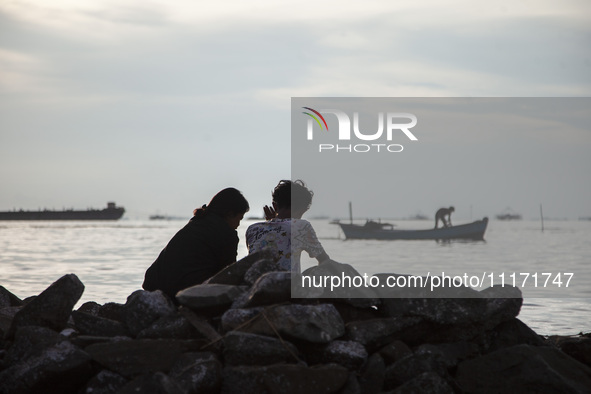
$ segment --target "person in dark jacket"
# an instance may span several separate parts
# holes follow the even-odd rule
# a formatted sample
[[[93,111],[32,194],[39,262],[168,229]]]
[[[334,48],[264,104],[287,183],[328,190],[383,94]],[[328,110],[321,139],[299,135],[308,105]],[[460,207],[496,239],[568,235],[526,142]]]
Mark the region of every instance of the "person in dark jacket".
[[[161,290],[173,299],[178,291],[202,283],[230,264],[236,261],[238,244],[239,240],[236,230],[245,213],[249,210],[249,204],[239,190],[232,188],[228,188],[221,191],[213,197],[209,204],[195,210],[193,218],[172,238],[153,264],[147,269],[142,287],[147,291]]]

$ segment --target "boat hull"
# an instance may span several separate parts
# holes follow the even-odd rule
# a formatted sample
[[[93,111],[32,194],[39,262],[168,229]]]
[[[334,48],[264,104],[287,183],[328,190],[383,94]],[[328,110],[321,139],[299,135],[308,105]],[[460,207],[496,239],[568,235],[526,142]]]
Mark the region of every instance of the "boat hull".
[[[37,221],[48,220],[70,220],[74,221],[109,220],[117,220],[121,218],[126,210],[122,207],[117,207],[111,202],[108,207],[102,210],[92,209],[83,211],[69,210],[56,211],[52,210],[26,211],[23,210],[15,211],[0,212],[0,220],[14,220],[26,220],[28,221],[33,220]]]
[[[462,225],[436,229],[414,230],[382,229],[369,229],[362,225],[338,223],[345,235],[346,239],[366,239],[389,240],[450,240],[455,239],[478,240],[483,240],[488,222],[486,217],[481,220]]]

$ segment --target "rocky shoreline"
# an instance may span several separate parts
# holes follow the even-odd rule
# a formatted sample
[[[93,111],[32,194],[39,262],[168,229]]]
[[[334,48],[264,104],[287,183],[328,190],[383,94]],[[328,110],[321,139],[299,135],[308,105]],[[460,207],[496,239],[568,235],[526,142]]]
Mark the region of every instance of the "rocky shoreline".
[[[517,318],[523,301],[517,288],[491,288],[472,294],[465,298],[407,298],[366,297],[362,298],[329,298],[326,290],[315,299],[291,299],[291,273],[281,271],[263,254],[253,254],[235,263],[203,284],[181,291],[173,301],[159,291],[151,292],[139,290],[130,295],[125,304],[88,302],[73,311],[85,288],[75,274],[65,275],[37,296],[22,300],[0,286],[0,393],[343,393],[497,393],[501,392],[570,393],[591,393],[591,339],[589,334],[572,337],[553,336],[546,338],[538,335]],[[325,266],[311,268],[310,274],[326,272]],[[348,273],[352,267],[342,265]]]

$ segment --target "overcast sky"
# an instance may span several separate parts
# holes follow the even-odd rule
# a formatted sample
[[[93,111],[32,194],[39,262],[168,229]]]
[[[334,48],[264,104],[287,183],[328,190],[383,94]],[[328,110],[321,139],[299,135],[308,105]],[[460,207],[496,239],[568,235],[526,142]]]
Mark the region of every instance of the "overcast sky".
[[[126,207],[129,218],[144,218],[156,212],[184,216],[225,186],[240,188],[252,205],[251,214],[259,215],[263,204],[269,203],[271,190],[279,179],[290,177],[290,97],[589,97],[591,92],[591,4],[587,1],[347,1],[116,1],[0,1],[0,210],[102,206],[112,200]],[[465,217],[470,203],[482,214],[492,215],[508,207],[534,218],[540,202],[550,217],[591,216],[591,131],[560,139],[560,150],[542,136],[535,142],[529,136],[512,135],[513,158],[523,154],[525,176],[513,179],[531,182],[514,198],[500,198],[498,193],[477,193],[472,201],[453,194],[459,181],[437,185],[441,197],[423,198],[434,193],[433,184],[416,182],[393,217],[422,212],[431,215],[436,205],[462,204]],[[501,155],[488,155],[487,177],[498,180],[512,170]],[[491,140],[490,133],[473,131],[468,149]],[[526,152],[537,151],[536,162],[549,165],[529,171]],[[441,154],[425,167],[444,165],[450,156]]]

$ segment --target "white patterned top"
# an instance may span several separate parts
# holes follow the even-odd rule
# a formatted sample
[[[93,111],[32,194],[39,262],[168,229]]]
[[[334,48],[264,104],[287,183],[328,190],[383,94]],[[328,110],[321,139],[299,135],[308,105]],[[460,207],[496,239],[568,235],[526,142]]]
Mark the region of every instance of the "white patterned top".
[[[301,252],[305,250],[312,259],[324,253],[324,249],[318,240],[315,232],[311,224],[307,220],[301,219],[289,219],[272,219],[268,221],[256,223],[249,226],[246,232],[246,240],[249,253],[253,253],[266,248],[273,250],[281,268],[295,272],[301,272],[300,261]]]

